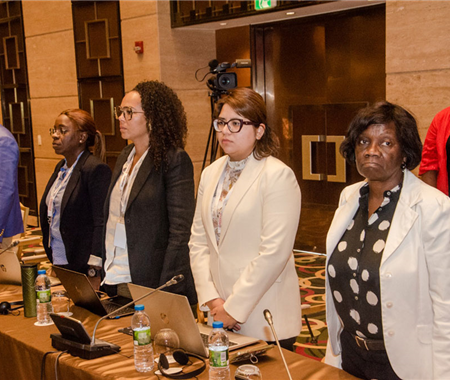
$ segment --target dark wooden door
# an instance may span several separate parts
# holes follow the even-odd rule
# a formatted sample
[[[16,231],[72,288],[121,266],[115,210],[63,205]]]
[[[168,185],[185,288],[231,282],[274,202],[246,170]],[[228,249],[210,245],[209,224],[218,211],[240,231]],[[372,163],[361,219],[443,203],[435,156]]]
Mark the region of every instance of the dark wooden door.
[[[254,88],[264,96],[267,104],[270,123],[280,138],[281,146],[280,159],[294,169],[302,191],[302,209],[300,225],[294,248],[325,253],[325,237],[339,200],[339,195],[344,187],[361,179],[355,168],[348,166],[337,152],[350,121],[358,110],[368,104],[385,98],[385,6],[364,7],[358,10],[302,19],[291,22],[254,27],[252,31],[253,60],[254,64],[253,81]]]

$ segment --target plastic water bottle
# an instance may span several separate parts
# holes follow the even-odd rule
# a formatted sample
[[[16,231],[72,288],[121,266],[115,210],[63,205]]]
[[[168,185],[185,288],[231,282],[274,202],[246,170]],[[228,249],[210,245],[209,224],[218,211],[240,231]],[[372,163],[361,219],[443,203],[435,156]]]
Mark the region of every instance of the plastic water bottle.
[[[223,322],[217,321],[213,321],[213,329],[210,334],[208,339],[209,353],[209,364],[210,362],[209,377],[210,380],[230,380],[229,359],[229,339],[227,334],[223,328]]]
[[[53,312],[53,309],[51,300],[51,296],[50,281],[46,274],[46,270],[38,270],[38,275],[35,281],[36,299],[36,303],[37,323],[42,325],[46,325],[52,323],[49,313]]]
[[[151,335],[150,320],[144,309],[144,305],[140,304],[135,306],[135,314],[132,316],[131,325],[133,331],[134,349],[134,357],[135,367],[138,372],[148,372],[152,370],[154,366],[153,348],[151,342]]]

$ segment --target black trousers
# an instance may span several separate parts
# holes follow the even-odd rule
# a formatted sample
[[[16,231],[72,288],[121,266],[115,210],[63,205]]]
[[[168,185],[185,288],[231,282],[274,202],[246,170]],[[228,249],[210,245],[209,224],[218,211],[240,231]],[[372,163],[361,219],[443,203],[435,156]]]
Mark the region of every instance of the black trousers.
[[[126,283],[122,283],[117,285],[112,285],[104,284],[101,286],[101,290],[102,290],[108,294],[108,296],[113,297],[119,295],[128,298],[132,299],[132,297],[129,291],[128,287]]]
[[[340,336],[342,351],[342,368],[347,372],[362,379],[395,380],[401,380],[396,374],[390,364],[387,354],[385,350],[369,351],[359,347],[356,343],[353,336],[345,330],[343,330]]]
[[[290,351],[294,351],[294,347],[293,346],[296,341],[296,338],[298,337],[294,337],[290,338],[279,340],[280,346],[285,349]],[[276,341],[269,341],[266,343],[276,345]]]

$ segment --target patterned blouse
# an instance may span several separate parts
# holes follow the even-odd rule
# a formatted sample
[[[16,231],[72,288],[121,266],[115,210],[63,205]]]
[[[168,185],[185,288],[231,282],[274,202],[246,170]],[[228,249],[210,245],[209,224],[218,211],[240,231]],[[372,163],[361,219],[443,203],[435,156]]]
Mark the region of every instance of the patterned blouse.
[[[359,208],[333,252],[331,256],[327,267],[330,287],[336,309],[345,330],[354,335],[370,339],[383,340],[383,334],[380,297],[380,284],[379,269],[385,245],[394,213],[398,202],[401,190],[401,183],[389,191],[384,192],[384,199],[378,209],[368,218],[369,185],[365,184],[360,190]]]
[[[227,164],[216,188],[212,201],[212,206],[211,208],[213,224],[215,232],[216,240],[217,244],[219,244],[221,232],[222,218],[223,212],[233,189],[233,187],[239,178],[247,162],[249,157],[248,157],[240,161],[232,161],[228,158]]]

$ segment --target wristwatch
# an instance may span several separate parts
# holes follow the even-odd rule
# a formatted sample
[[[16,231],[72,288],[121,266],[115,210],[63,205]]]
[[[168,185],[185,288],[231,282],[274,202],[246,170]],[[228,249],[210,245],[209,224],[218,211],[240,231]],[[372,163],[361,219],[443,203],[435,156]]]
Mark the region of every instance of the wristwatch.
[[[88,276],[91,277],[96,277],[100,275],[100,270],[96,269],[92,267],[90,268],[89,268],[88,272]]]

